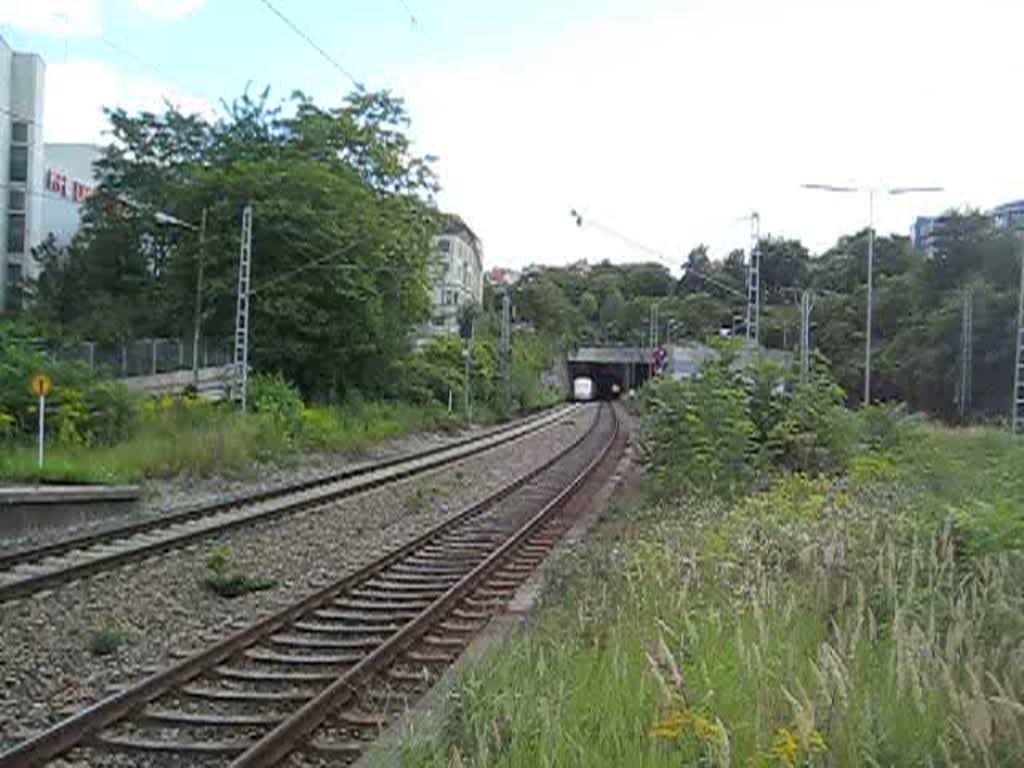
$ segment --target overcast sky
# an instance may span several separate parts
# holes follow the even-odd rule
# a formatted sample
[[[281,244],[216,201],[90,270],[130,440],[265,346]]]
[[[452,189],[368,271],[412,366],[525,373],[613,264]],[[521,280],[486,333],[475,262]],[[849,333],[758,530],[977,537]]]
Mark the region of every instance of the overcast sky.
[[[1024,113],[1020,82],[1024,3],[1019,0],[771,0],[592,0],[586,3],[531,0],[499,4],[467,0],[272,0],[349,72],[369,88],[389,88],[408,101],[419,151],[438,155],[443,207],[459,212],[484,240],[487,266],[649,257],[593,227],[575,228],[569,209],[660,251],[673,263],[701,241],[718,257],[748,242],[749,224],[740,218],[756,209],[764,232],[802,239],[815,253],[867,223],[868,196],[827,194],[799,189],[804,181],[887,186],[942,185],[946,192],[897,198],[881,194],[875,204],[877,228],[907,234],[915,215],[968,205],[984,208],[1024,196],[1024,167],[1019,160]],[[46,136],[51,141],[102,141],[102,104],[157,108],[163,98],[208,112],[251,82],[283,95],[298,87],[326,105],[336,103],[353,84],[255,0],[0,0],[0,32],[15,49],[39,51],[47,61]]]

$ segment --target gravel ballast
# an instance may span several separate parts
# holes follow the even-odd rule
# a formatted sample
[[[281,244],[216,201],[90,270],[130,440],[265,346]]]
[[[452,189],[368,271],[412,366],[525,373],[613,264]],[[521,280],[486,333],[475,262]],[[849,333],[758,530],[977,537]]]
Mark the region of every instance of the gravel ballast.
[[[442,469],[274,521],[242,529],[182,551],[167,554],[17,602],[0,605],[0,747],[9,746],[87,704],[173,660],[174,654],[199,648],[337,578],[401,544],[557,454],[589,428],[597,409],[589,408],[512,443]],[[218,541],[230,547],[233,569],[246,574],[264,574],[278,580],[276,588],[231,599],[216,596],[203,584],[205,553]],[[106,629],[109,636],[123,636],[123,644],[111,654],[98,655],[92,650],[98,631]]]
[[[466,439],[482,437],[502,427],[473,426],[451,434],[436,432],[417,433],[387,440],[357,451],[341,452],[308,453],[282,464],[256,463],[241,475],[182,476],[146,480],[143,496],[135,512],[124,515],[117,515],[76,525],[41,529],[16,538],[0,538],[0,554],[61,541],[70,537],[94,533],[178,512],[191,507],[220,502],[236,496],[273,490],[288,485],[316,480],[355,466],[455,444]]]

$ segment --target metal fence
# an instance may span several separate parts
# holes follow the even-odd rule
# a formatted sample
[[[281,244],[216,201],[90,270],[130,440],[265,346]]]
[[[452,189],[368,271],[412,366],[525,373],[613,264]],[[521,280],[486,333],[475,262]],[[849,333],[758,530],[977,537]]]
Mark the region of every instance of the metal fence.
[[[105,345],[92,342],[84,342],[48,348],[49,354],[56,359],[69,362],[75,361],[84,363],[94,370],[103,372],[114,377],[127,377],[151,375],[191,369],[193,364],[193,339],[171,338],[136,339],[124,345]],[[203,368],[223,366],[232,362],[233,350],[231,339],[215,338],[199,340],[199,366]]]

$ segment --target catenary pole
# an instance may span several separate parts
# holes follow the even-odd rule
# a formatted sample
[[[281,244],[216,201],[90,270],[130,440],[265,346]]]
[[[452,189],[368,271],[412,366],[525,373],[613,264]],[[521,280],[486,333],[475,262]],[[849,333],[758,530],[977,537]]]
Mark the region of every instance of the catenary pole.
[[[249,303],[252,226],[252,206],[248,203],[243,210],[241,235],[234,354],[234,369],[237,394],[242,411],[246,411],[247,403],[248,354],[249,342]]]
[[[192,374],[192,382],[194,390],[198,395],[199,383],[199,347],[201,334],[202,294],[204,271],[206,236],[208,211],[205,206],[202,211],[199,233],[199,245],[193,327]]]
[[[870,405],[871,399],[871,375],[872,353],[873,315],[873,273],[874,251],[874,226],[873,222],[874,208],[874,189],[869,189],[869,196],[868,254],[867,259],[867,289],[865,359],[864,389],[863,402],[865,406]]]

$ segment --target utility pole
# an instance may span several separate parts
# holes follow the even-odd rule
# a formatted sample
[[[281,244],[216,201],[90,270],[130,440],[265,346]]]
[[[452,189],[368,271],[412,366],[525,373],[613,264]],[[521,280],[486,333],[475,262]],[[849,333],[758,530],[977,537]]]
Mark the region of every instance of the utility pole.
[[[208,212],[205,206],[202,211],[199,233],[199,245],[195,302],[193,323],[192,378],[193,388],[198,395],[199,387],[199,348],[201,332],[202,294],[205,253],[206,233]]]
[[[501,355],[500,361],[501,367],[501,399],[503,415],[507,415],[511,409],[511,302],[509,285],[505,285],[502,297],[502,308],[500,345]]]
[[[464,361],[464,404],[465,418],[468,423],[471,417],[470,371],[470,353],[472,337],[464,342],[465,345],[463,353]]]
[[[245,412],[247,405],[248,353],[249,341],[249,303],[252,229],[252,205],[247,203],[243,210],[241,236],[234,353],[234,369],[236,392],[236,397],[240,400],[241,410]]]
[[[967,423],[971,405],[973,385],[972,378],[973,356],[973,288],[969,286],[965,289],[962,308],[961,341],[961,364],[959,392],[959,412],[961,423]]]
[[[869,190],[869,216],[868,239],[867,274],[866,334],[865,349],[865,369],[863,403],[866,406],[871,404],[871,375],[873,320],[873,277],[874,243],[873,217],[874,203],[874,188]]]
[[[759,274],[760,260],[760,222],[758,212],[753,212],[750,217],[751,221],[751,241],[747,280],[746,336],[748,340],[753,341],[756,346],[759,341],[760,291],[760,278]]]
[[[808,384],[810,376],[810,317],[814,303],[814,296],[811,291],[806,290],[801,293],[800,304],[800,380],[801,384]]]

